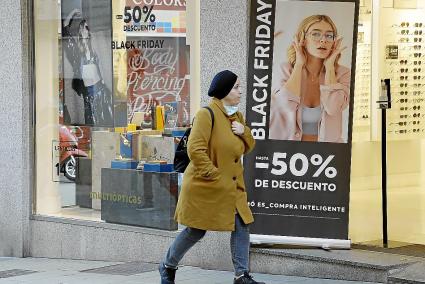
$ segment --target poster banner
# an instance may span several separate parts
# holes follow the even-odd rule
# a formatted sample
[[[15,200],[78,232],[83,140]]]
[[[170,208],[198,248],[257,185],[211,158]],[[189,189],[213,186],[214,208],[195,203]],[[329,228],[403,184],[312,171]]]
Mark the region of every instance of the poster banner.
[[[124,20],[128,19],[124,28],[128,32],[139,32],[153,34],[157,33],[162,34],[174,34],[177,36],[178,34],[185,35],[186,31],[186,1],[176,0],[177,1],[157,0],[126,0],[126,4],[123,16]]]
[[[83,125],[99,127],[114,127],[114,113],[112,57],[111,43],[112,33],[112,21],[111,0],[70,0],[61,2],[62,44],[62,69],[64,81],[63,106],[63,117],[65,125]]]
[[[281,236],[348,240],[349,192],[350,184],[352,111],[353,107],[355,55],[358,3],[354,1],[299,1],[277,0],[252,0],[249,49],[247,111],[247,122],[257,143],[254,151],[244,158],[245,175],[248,191],[248,201],[256,220],[250,229],[253,235]]]
[[[155,116],[152,110],[157,106],[164,106],[164,128],[172,128],[190,125],[190,48],[186,43],[186,39],[182,37],[141,37],[133,36],[128,38],[136,47],[127,51],[127,85],[128,121],[131,122],[140,114],[144,123],[149,123]]]

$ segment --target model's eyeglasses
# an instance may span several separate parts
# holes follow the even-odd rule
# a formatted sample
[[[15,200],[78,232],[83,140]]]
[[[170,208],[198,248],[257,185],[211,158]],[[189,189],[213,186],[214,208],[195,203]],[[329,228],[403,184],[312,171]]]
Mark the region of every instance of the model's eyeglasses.
[[[319,31],[313,31],[308,33],[308,37],[309,35],[311,39],[315,41],[319,41],[323,38],[324,38],[326,42],[334,42],[335,38],[335,37],[334,33],[328,33],[330,32],[324,33],[323,33]]]

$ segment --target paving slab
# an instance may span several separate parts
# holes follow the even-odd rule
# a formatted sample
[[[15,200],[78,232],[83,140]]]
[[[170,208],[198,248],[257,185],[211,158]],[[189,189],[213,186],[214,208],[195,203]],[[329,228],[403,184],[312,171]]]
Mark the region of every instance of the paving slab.
[[[327,251],[320,249],[278,249],[252,248],[251,252],[271,255],[291,257],[299,259],[323,261],[340,264],[355,265],[360,267],[390,270],[409,265],[424,260],[420,258],[409,256],[404,256],[386,253],[352,249],[353,250],[331,250]]]
[[[157,271],[153,271],[129,275],[116,275],[97,273],[92,273],[82,272],[83,269],[100,269],[99,272],[103,272],[101,268],[115,267],[118,263],[120,268],[126,270],[125,263],[97,261],[72,260],[54,259],[24,258],[8,259],[0,258],[0,271],[6,270],[5,265],[7,264],[7,269],[30,269],[37,272],[32,274],[0,279],[0,284],[88,284],[157,284],[161,282]],[[233,282],[233,272],[210,270],[187,266],[183,266],[179,268],[176,277],[176,283],[181,284],[228,284]],[[286,283],[295,284],[371,284],[371,282],[363,282],[343,281],[279,275],[253,273],[254,279],[265,282],[268,284],[282,284]],[[134,262],[129,262],[128,266],[133,269],[135,264]]]
[[[405,283],[414,284],[425,283],[425,262],[421,262],[407,267],[407,268],[403,270],[393,274],[389,277],[389,283]]]

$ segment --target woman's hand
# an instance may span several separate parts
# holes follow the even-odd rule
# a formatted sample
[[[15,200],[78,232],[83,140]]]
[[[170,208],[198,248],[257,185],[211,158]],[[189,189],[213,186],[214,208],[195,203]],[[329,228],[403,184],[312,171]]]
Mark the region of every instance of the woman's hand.
[[[338,38],[334,43],[332,50],[329,56],[325,59],[324,64],[325,67],[327,71],[330,70],[334,70],[335,64],[335,62],[338,57],[342,52],[344,50],[347,48],[346,46],[342,48],[341,47],[342,38]]]
[[[306,54],[304,48],[304,43],[305,45],[304,39],[301,39],[298,41],[297,42],[296,37],[293,42],[293,46],[295,50],[296,54],[296,58],[295,65],[304,66],[306,62]]]
[[[233,121],[232,124],[232,129],[233,133],[237,135],[241,135],[244,134],[245,130],[245,129],[244,125],[236,121]]]

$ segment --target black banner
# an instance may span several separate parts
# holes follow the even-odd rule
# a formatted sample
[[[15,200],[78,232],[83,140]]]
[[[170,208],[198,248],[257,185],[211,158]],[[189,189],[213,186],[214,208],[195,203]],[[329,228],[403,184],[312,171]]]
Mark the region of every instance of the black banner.
[[[347,240],[348,228],[351,152],[351,140],[355,63],[355,54],[358,14],[358,3],[353,1],[299,1],[277,0],[252,0],[250,30],[246,121],[257,143],[255,150],[244,158],[245,178],[248,191],[248,202],[256,220],[251,227],[251,234],[315,238],[338,239]]]

